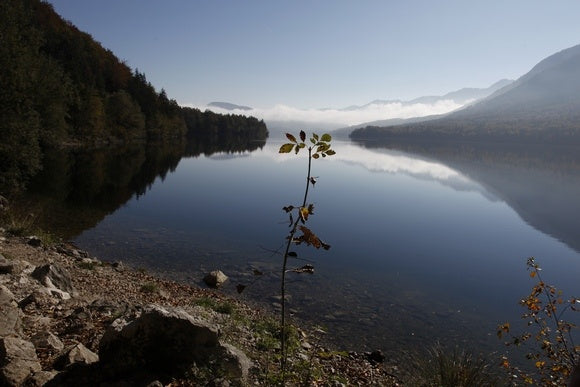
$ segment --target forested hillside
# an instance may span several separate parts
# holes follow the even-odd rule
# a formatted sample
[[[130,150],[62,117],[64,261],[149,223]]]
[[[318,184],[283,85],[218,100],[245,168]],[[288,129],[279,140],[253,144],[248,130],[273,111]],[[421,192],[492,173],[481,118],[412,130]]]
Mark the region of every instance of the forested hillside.
[[[33,174],[40,168],[44,148],[71,144],[89,146],[143,141],[166,140],[201,134],[205,137],[225,136],[267,138],[267,130],[264,123],[255,119],[232,115],[224,116],[189,108],[182,108],[162,90],[158,92],[147,80],[145,74],[130,68],[91,37],[60,17],[49,3],[38,0],[2,0],[0,4],[0,130],[2,140],[0,144],[0,185],[14,184]]]

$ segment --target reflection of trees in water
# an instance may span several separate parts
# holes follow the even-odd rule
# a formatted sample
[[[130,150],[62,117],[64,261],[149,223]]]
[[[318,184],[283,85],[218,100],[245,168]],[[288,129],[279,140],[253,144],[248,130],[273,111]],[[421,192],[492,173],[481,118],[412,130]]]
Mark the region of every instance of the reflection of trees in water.
[[[358,144],[370,149],[386,148],[410,153],[437,160],[462,173],[483,186],[489,191],[507,203],[527,223],[538,230],[560,240],[576,251],[580,251],[580,216],[580,200],[580,149],[576,146],[554,146],[448,142],[397,141],[399,142],[362,142]]]
[[[218,138],[197,137],[179,140],[169,143],[155,143],[124,146],[111,149],[101,149],[93,150],[79,149],[46,153],[44,160],[43,169],[32,181],[27,192],[19,198],[13,199],[13,206],[27,212],[34,214],[40,226],[66,238],[71,238],[96,225],[107,215],[112,213],[131,199],[135,194],[138,198],[150,189],[157,177],[162,179],[175,170],[182,157],[196,157],[202,154],[209,155],[218,152],[234,153],[255,150],[265,145],[265,136],[256,141],[245,134],[239,136],[231,135],[226,137],[226,142]]]

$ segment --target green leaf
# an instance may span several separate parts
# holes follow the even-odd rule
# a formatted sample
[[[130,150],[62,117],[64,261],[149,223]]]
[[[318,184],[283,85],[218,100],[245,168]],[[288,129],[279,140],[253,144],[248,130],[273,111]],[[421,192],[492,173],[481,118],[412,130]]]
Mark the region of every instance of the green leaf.
[[[302,142],[304,142],[306,138],[306,134],[305,133],[303,130],[301,130],[299,136],[300,134],[300,138]]]
[[[319,154],[317,153],[316,153],[312,155],[312,158],[317,159],[319,158]]]
[[[325,155],[331,156],[336,154],[336,152],[334,150],[330,149],[325,152],[327,154]]]
[[[295,150],[295,154],[298,154],[300,149],[300,146],[297,144],[294,149]]]
[[[316,150],[317,154],[319,152],[324,152],[329,149],[330,146],[326,144],[322,144],[318,146]]]
[[[291,141],[295,143],[297,142],[296,138],[291,134],[290,133],[286,133],[286,137]]]
[[[286,143],[281,146],[279,150],[279,153],[287,153],[291,152],[294,147],[294,144],[288,143]]]
[[[329,142],[333,139],[332,138],[330,134],[323,134],[321,138],[321,141],[328,142]]]
[[[312,137],[313,137],[315,141],[318,141],[319,140],[319,136],[317,134],[313,133]]]
[[[305,148],[306,144],[302,142],[302,143],[299,144],[300,148]]]

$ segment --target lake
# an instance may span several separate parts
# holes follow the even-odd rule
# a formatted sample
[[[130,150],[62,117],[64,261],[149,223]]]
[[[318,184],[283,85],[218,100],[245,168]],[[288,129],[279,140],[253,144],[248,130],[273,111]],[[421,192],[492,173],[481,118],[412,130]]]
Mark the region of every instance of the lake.
[[[316,207],[308,225],[317,235],[332,246],[328,251],[303,248],[297,250],[301,259],[290,263],[297,267],[310,262],[316,267],[313,275],[288,273],[289,306],[295,318],[324,328],[324,340],[337,347],[358,350],[380,349],[394,357],[402,350],[420,349],[437,342],[488,352],[504,349],[495,335],[497,324],[507,321],[517,324],[523,311],[517,301],[528,294],[533,282],[525,268],[526,259],[533,255],[543,268],[544,280],[577,297],[580,269],[580,153],[577,149],[534,147],[511,148],[470,144],[357,144],[346,141],[334,141],[335,156],[313,161],[313,176],[319,177],[308,198]],[[178,280],[203,286],[201,280],[208,271],[221,268],[230,278],[222,291],[269,308],[276,308],[281,262],[280,250],[288,232],[288,218],[281,207],[302,203],[307,165],[306,154],[278,154],[282,139],[272,139],[244,152],[187,152],[187,146],[113,151],[113,156],[102,152],[49,157],[46,170],[34,183],[29,199],[42,207],[50,226],[103,260],[120,261]],[[234,289],[239,283],[249,286],[240,296]],[[251,274],[255,268],[265,273],[259,278]]]

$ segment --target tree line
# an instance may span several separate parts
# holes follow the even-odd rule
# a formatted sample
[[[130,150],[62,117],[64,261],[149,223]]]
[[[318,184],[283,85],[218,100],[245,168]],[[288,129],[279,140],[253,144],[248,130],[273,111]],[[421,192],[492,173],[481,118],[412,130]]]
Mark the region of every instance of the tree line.
[[[232,138],[249,137],[265,140],[268,134],[264,121],[235,115],[220,115],[207,111],[181,107],[162,90],[158,92],[142,73],[129,67],[109,50],[57,14],[50,3],[38,0],[8,0],[0,2],[0,129],[2,140],[0,144],[0,186],[17,185],[38,171],[41,166],[43,149],[66,145],[98,146],[143,141],[167,141],[177,138],[200,136]]]

